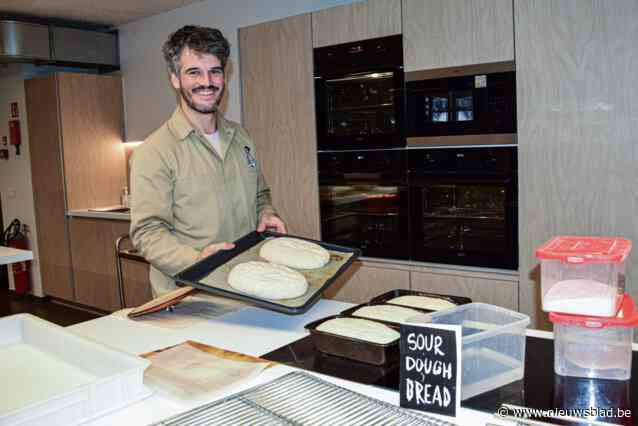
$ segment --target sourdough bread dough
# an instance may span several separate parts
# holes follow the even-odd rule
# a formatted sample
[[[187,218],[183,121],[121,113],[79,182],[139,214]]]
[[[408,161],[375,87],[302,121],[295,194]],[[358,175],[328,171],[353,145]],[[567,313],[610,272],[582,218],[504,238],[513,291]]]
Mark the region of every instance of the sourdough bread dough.
[[[260,257],[272,263],[279,264],[298,269],[314,269],[323,267],[330,261],[330,253],[318,244],[307,241],[288,237],[278,237],[270,240],[263,244],[259,253]]]
[[[301,296],[306,293],[308,286],[306,278],[300,273],[285,266],[266,262],[256,261],[248,261],[250,262],[241,263],[232,268],[228,276],[228,283],[232,288],[256,297],[275,300],[295,298]]]
[[[351,314],[354,316],[375,319],[397,323],[406,323],[409,318],[416,316],[423,315],[422,312],[410,308],[394,305],[372,305],[368,306],[365,306],[358,309]]]
[[[400,296],[387,301],[386,303],[398,305],[414,307],[427,310],[436,311],[456,307],[457,305],[444,299],[432,297],[412,295],[403,295],[405,296]]]
[[[334,318],[321,323],[316,329],[320,331],[379,344],[387,344],[397,340],[400,336],[399,332],[383,324],[363,319],[342,317],[344,318]]]

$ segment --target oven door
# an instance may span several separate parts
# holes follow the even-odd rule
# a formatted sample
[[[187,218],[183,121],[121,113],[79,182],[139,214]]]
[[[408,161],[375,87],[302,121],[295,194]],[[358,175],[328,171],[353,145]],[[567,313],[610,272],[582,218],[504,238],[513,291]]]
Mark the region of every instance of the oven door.
[[[512,177],[494,177],[486,179],[452,176],[422,176],[411,185],[412,251],[412,258],[419,261],[507,269],[517,269],[518,263],[516,204],[516,185]]]
[[[320,150],[387,148],[405,146],[403,126],[403,70],[399,68],[386,68],[365,72],[316,77],[315,86],[318,144]]]
[[[320,198],[321,232],[323,241],[347,246],[361,248],[363,256],[399,259],[409,259],[409,246],[406,242],[409,236],[408,229],[409,215],[407,186],[405,180],[405,153],[400,151],[372,151],[368,152],[335,152],[319,154]]]

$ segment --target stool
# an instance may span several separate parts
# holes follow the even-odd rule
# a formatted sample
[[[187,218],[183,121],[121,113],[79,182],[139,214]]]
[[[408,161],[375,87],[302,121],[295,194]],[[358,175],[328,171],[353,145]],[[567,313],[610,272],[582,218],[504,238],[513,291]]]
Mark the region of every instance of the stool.
[[[122,265],[121,259],[123,258],[144,263],[148,263],[144,257],[140,255],[138,250],[134,248],[123,249],[122,246],[124,242],[128,240],[130,243],[130,238],[128,234],[124,234],[117,238],[115,243],[116,267],[118,290],[120,305],[122,309],[126,307],[125,295],[123,278]]]

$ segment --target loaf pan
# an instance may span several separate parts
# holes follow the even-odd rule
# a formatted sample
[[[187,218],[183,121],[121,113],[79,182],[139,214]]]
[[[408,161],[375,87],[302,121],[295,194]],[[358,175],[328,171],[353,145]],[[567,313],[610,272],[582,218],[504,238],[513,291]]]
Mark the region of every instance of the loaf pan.
[[[377,296],[370,300],[369,304],[387,304],[388,301],[396,297],[409,295],[430,297],[443,299],[457,305],[472,303],[471,299],[466,297],[447,295],[404,289],[395,289]],[[401,306],[408,307],[428,313],[434,311],[425,309],[410,307],[412,306],[398,305]]]
[[[365,319],[372,321],[379,322],[384,324],[395,328],[400,327],[401,323],[387,320],[383,320],[376,318],[372,318],[354,315],[354,312],[359,309],[366,306],[381,305],[397,306],[412,309],[419,313],[424,314],[431,313],[432,311],[416,308],[409,306],[391,304],[381,303],[376,303],[368,302],[347,309],[341,312],[340,315],[354,318]]]
[[[316,329],[321,323],[334,318],[345,317],[342,315],[333,315],[307,324],[305,327],[310,333],[313,343],[318,351],[328,354],[337,356],[369,364],[378,365],[385,365],[398,362],[399,358],[399,343],[400,339],[385,345],[333,334],[320,331]],[[399,327],[388,325],[389,327],[399,331]]]

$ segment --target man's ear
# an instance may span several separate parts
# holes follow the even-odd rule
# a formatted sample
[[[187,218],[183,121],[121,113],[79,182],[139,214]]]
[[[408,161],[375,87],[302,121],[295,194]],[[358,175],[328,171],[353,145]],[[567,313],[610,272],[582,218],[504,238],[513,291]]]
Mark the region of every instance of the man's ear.
[[[179,78],[175,73],[171,72],[170,73],[170,77],[171,83],[175,90],[179,90],[181,85],[180,82]]]

